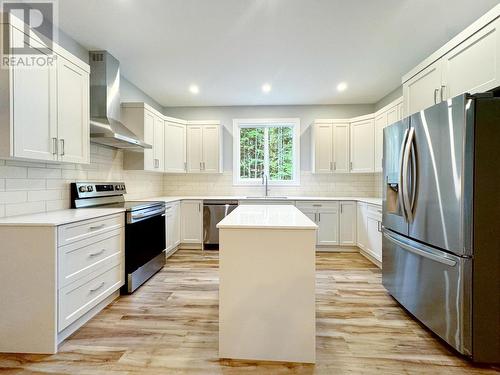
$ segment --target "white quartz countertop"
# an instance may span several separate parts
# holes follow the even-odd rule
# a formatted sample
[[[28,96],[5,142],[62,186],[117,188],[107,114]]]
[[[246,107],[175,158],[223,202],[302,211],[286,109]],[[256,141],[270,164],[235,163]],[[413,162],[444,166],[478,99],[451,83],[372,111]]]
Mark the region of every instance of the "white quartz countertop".
[[[85,220],[97,218],[118,213],[124,212],[125,208],[80,208],[78,209],[68,209],[49,212],[25,215],[15,216],[0,219],[0,226],[57,226]]]
[[[313,230],[317,228],[317,225],[293,205],[240,205],[221,221],[217,224],[217,228],[222,229],[306,229]]]
[[[248,200],[255,201],[259,200],[266,201],[272,201],[273,197],[271,196],[265,199],[261,198],[244,196],[162,196],[158,197],[153,197],[145,199],[140,199],[145,201],[152,200],[163,201],[167,203],[184,200],[207,200],[211,199],[220,200]],[[364,197],[331,197],[297,196],[287,196],[286,199],[278,197],[274,200],[285,201],[353,201],[357,201],[382,206],[382,198]]]

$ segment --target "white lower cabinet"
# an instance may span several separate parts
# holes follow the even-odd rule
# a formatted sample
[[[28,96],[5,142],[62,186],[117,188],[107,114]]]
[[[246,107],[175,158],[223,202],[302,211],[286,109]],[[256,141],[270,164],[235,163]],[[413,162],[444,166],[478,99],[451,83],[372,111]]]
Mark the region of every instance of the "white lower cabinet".
[[[2,304],[0,311],[0,321],[10,324],[0,324],[0,352],[43,353],[56,353],[59,345],[63,340],[78,329],[119,295],[119,289],[125,282],[124,239],[125,213],[118,213],[91,219],[57,226],[49,225],[38,226],[14,225],[0,226],[0,237],[2,241],[0,248],[0,274],[4,280],[8,280],[9,287],[0,289],[0,300]]]
[[[382,210],[380,206],[373,205],[361,202],[358,202],[357,207],[357,245],[368,255],[380,262],[382,261]]]
[[[176,249],[179,245],[181,241],[181,234],[180,211],[180,202],[174,202],[166,204],[166,237],[166,255],[168,256],[172,254]]]
[[[201,244],[202,240],[202,224],[203,202],[202,200],[183,200],[181,203],[181,244]]]
[[[317,222],[318,226],[319,226],[317,234],[317,245],[322,246],[334,246],[339,244],[339,238],[338,234],[339,226],[338,203],[334,205],[329,205],[325,207],[318,209],[317,214],[318,217]]]
[[[352,201],[328,202],[330,201],[297,201],[296,206],[302,212],[318,225],[317,238],[317,246],[325,248],[341,245],[346,246],[356,246],[356,228],[356,202]]]
[[[339,218],[339,245],[344,246],[356,246],[356,201],[341,201],[339,204],[340,209]]]

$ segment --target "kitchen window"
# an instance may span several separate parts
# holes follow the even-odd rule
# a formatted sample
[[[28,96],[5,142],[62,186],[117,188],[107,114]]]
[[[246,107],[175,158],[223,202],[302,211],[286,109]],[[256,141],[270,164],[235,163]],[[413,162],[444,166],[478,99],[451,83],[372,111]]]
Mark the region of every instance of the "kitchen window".
[[[263,175],[268,176],[269,185],[298,185],[300,168],[299,161],[300,152],[299,147],[300,119],[234,119],[233,124],[233,137],[234,141],[233,150],[234,161],[233,178],[235,185],[252,185],[262,184]]]

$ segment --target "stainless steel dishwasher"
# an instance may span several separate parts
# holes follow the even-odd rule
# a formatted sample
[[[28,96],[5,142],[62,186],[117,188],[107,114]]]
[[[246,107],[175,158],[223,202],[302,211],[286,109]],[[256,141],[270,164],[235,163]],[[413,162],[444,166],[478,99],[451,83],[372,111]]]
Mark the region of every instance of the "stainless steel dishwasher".
[[[203,211],[203,248],[206,250],[217,250],[219,247],[219,232],[216,226],[220,221],[238,206],[238,201],[232,200],[204,200]]]

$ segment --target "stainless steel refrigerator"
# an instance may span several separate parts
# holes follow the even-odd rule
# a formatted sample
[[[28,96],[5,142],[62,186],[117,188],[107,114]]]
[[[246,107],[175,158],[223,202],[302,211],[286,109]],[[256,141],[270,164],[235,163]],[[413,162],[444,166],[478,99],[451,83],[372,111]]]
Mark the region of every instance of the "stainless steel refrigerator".
[[[383,285],[406,310],[459,352],[479,362],[494,363],[500,362],[500,102],[490,94],[464,95],[442,102],[391,125],[384,129],[383,244]]]

